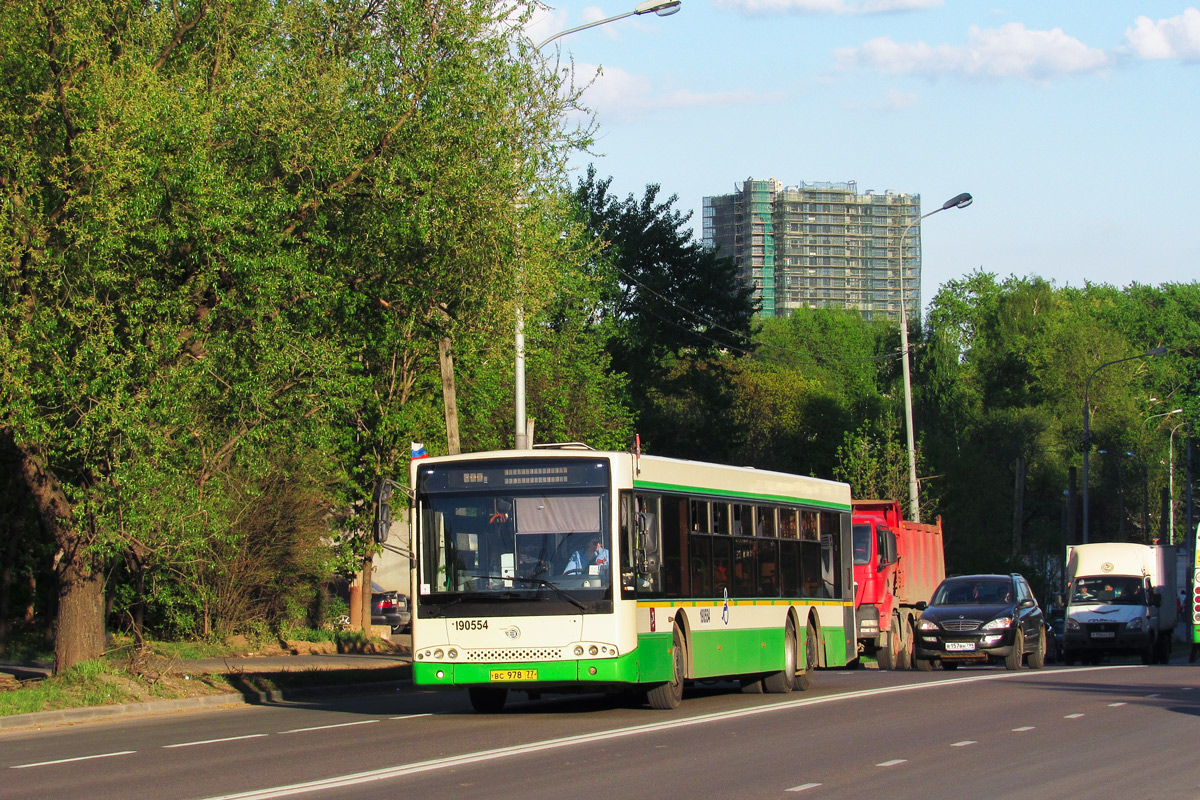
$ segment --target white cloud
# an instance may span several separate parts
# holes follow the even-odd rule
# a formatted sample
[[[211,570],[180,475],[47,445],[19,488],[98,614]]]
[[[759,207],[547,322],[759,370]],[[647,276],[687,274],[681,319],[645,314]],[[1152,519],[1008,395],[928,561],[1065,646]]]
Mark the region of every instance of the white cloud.
[[[1143,59],[1167,59],[1200,60],[1200,11],[1195,8],[1188,8],[1181,15],[1167,19],[1161,19],[1156,22],[1145,16],[1139,16],[1135,22],[1135,27],[1126,30],[1126,37],[1135,53]]]
[[[916,93],[889,90],[881,100],[874,102],[864,102],[852,100],[848,100],[843,103],[843,109],[854,112],[889,112],[902,111],[915,106],[919,99]]]
[[[729,107],[783,103],[787,98],[784,92],[761,93],[750,91],[739,91],[704,94],[686,90],[660,92],[656,90],[649,79],[642,75],[634,75],[617,67],[603,67],[595,81],[584,93],[583,102],[603,119],[609,117],[629,117],[645,111],[672,108]],[[595,74],[596,66],[577,63],[576,70],[579,75]]]
[[[717,8],[728,9],[751,13],[796,12],[804,13],[869,14],[928,9],[943,6],[943,0],[715,0],[714,4]]]
[[[1022,23],[1009,23],[998,28],[984,29],[972,25],[968,32],[968,42],[965,46],[947,45],[930,46],[924,43],[898,43],[886,37],[870,40],[860,47],[839,49],[835,54],[840,66],[847,68],[862,66],[889,74],[910,74],[930,76],[957,74],[972,77],[1015,77],[1039,81],[1057,75],[1100,71],[1111,63],[1111,57],[1103,50],[1089,47],[1057,28],[1050,30],[1027,30]]]

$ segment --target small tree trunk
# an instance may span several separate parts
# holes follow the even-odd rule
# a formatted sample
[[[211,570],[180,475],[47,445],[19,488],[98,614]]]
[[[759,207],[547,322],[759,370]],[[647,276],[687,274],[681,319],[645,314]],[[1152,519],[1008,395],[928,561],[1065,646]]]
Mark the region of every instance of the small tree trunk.
[[[372,617],[372,591],[373,569],[372,555],[369,550],[363,561],[362,580],[362,593],[361,597],[362,607],[362,630],[369,636],[371,631]]]
[[[56,554],[59,604],[55,634],[55,673],[82,662],[100,657],[104,650],[104,628],[103,573],[99,559],[88,551],[87,539],[75,521],[70,504],[57,479],[41,454],[26,446],[17,446],[21,459],[21,471],[45,526],[51,533],[59,550]]]
[[[441,371],[447,438],[448,454],[460,454],[460,441],[453,359],[451,349],[451,339],[447,336],[439,337],[439,362]]]

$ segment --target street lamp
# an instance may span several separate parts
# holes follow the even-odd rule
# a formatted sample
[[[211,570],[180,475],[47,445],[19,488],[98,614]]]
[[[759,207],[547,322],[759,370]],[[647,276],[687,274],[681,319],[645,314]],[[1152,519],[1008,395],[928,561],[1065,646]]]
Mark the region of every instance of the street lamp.
[[[539,50],[554,40],[575,32],[602,25],[632,16],[653,13],[659,16],[669,16],[678,12],[681,7],[681,0],[647,0],[638,5],[631,11],[561,31],[546,39],[537,46]]]
[[[1169,539],[1168,544],[1174,545],[1174,517],[1173,494],[1173,475],[1174,471],[1173,442],[1175,432],[1186,424],[1186,420],[1174,426],[1171,430],[1169,438],[1169,470],[1168,493],[1168,527]]]
[[[515,432],[514,449],[524,450],[529,448],[526,414],[526,381],[523,301],[519,301],[517,306],[515,328],[515,365],[514,369],[515,381]],[[547,38],[536,46],[539,51],[548,44],[569,34],[609,23],[632,16],[653,13],[659,16],[669,16],[679,11],[681,7],[681,0],[645,0],[631,11],[561,31]]]
[[[925,214],[907,226],[900,240],[899,265],[900,309],[900,325],[906,430],[908,451],[909,475],[910,513],[914,522],[920,522],[920,516],[915,451],[911,388],[910,363],[904,283],[904,243],[912,229],[929,216],[951,208],[964,208],[974,202],[970,193],[962,193],[947,201],[939,208]]]
[[[1083,517],[1082,540],[1085,544],[1089,542],[1089,472],[1090,430],[1090,418],[1089,399],[1090,383],[1097,373],[1106,367],[1127,361],[1165,354],[1169,349],[1165,347],[1157,347],[1143,353],[1103,363],[1092,371],[1085,383],[1083,414],[1084,437],[1083,446]]]

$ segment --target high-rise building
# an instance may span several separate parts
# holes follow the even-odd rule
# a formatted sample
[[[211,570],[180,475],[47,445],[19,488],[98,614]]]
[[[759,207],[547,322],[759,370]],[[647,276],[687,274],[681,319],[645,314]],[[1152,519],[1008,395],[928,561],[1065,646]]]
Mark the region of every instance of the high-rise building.
[[[859,310],[865,317],[900,318],[901,269],[907,316],[920,318],[921,284],[920,195],[857,191],[856,182],[830,183],[805,183],[785,187],[780,181],[747,179],[733,194],[703,197],[703,243],[716,248],[720,255],[734,258],[743,280],[753,287],[764,317],[784,316],[801,307],[842,307]],[[913,226],[907,237],[903,236],[909,224]]]

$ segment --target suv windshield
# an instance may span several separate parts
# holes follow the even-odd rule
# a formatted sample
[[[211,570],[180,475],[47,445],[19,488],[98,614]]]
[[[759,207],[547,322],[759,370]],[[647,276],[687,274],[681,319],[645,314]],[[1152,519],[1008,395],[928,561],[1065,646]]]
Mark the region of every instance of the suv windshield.
[[[1012,581],[1005,579],[967,579],[963,580],[946,581],[939,587],[930,604],[935,606],[956,605],[992,605],[1012,603]]]

